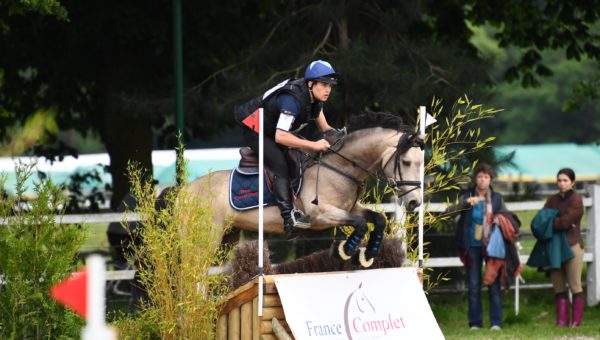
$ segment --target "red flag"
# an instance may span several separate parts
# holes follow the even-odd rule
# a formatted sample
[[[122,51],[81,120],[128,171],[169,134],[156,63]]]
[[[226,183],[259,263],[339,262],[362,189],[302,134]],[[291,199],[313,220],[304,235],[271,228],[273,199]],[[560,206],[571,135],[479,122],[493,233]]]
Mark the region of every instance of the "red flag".
[[[259,133],[260,113],[260,107],[241,122],[257,133]]]
[[[85,318],[87,314],[87,286],[88,276],[86,268],[84,267],[70,277],[54,285],[50,290],[50,294],[54,299],[63,304]]]

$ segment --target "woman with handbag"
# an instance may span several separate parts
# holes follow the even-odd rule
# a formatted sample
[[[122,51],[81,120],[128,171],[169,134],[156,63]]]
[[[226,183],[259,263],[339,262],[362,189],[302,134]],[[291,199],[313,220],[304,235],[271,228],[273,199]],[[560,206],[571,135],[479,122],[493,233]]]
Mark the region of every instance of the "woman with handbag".
[[[460,210],[460,216],[456,228],[456,240],[461,259],[467,270],[468,282],[468,316],[469,326],[473,331],[483,327],[483,314],[481,297],[482,277],[482,267],[485,250],[484,239],[489,238],[492,228],[492,216],[505,207],[502,195],[493,191],[491,184],[493,173],[492,167],[484,163],[478,163],[473,172],[474,187],[459,198],[458,205],[448,210],[452,211],[456,209]],[[489,287],[490,313],[491,330],[500,330],[502,325],[502,309],[500,275]]]

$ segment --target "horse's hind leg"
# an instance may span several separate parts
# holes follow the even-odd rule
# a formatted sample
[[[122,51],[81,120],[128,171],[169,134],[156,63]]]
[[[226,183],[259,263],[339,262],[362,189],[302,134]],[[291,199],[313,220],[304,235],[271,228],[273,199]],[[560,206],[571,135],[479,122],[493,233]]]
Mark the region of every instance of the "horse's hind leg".
[[[373,259],[378,253],[380,249],[382,241],[383,241],[384,231],[386,227],[386,221],[385,217],[380,213],[369,210],[365,210],[364,214],[367,221],[374,224],[374,230],[370,234],[368,243],[366,248],[360,248],[359,260],[360,264],[364,267],[370,267],[373,263]]]

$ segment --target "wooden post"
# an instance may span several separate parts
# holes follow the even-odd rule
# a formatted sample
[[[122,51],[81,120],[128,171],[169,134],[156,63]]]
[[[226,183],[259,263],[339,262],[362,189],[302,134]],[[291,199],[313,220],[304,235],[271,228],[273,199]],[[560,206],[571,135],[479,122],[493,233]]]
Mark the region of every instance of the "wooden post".
[[[217,329],[217,339],[220,340],[227,340],[228,338],[227,332],[228,328],[228,318],[227,314],[223,314],[218,318]]]
[[[239,308],[235,308],[229,312],[228,319],[228,340],[239,340],[240,338],[240,308],[238,307]]]
[[[241,335],[240,340],[252,340],[252,300],[242,305],[241,310]]]
[[[255,340],[259,340],[259,324],[260,322],[258,314],[258,297],[254,297],[252,301],[252,331],[253,335],[252,339]]]
[[[588,190],[592,199],[592,205],[587,212],[587,238],[586,247],[588,251],[592,253],[593,257],[592,261],[588,263],[587,272],[587,302],[588,306],[596,306],[600,301],[600,255],[598,251],[600,250],[600,185],[590,185]]]

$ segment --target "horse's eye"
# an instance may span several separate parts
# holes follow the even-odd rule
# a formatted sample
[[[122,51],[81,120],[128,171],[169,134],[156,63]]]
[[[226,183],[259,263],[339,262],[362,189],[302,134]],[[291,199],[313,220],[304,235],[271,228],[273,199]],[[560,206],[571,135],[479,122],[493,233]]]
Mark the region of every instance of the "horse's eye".
[[[403,166],[408,167],[409,167],[411,163],[412,162],[408,161],[403,160],[402,163]]]

